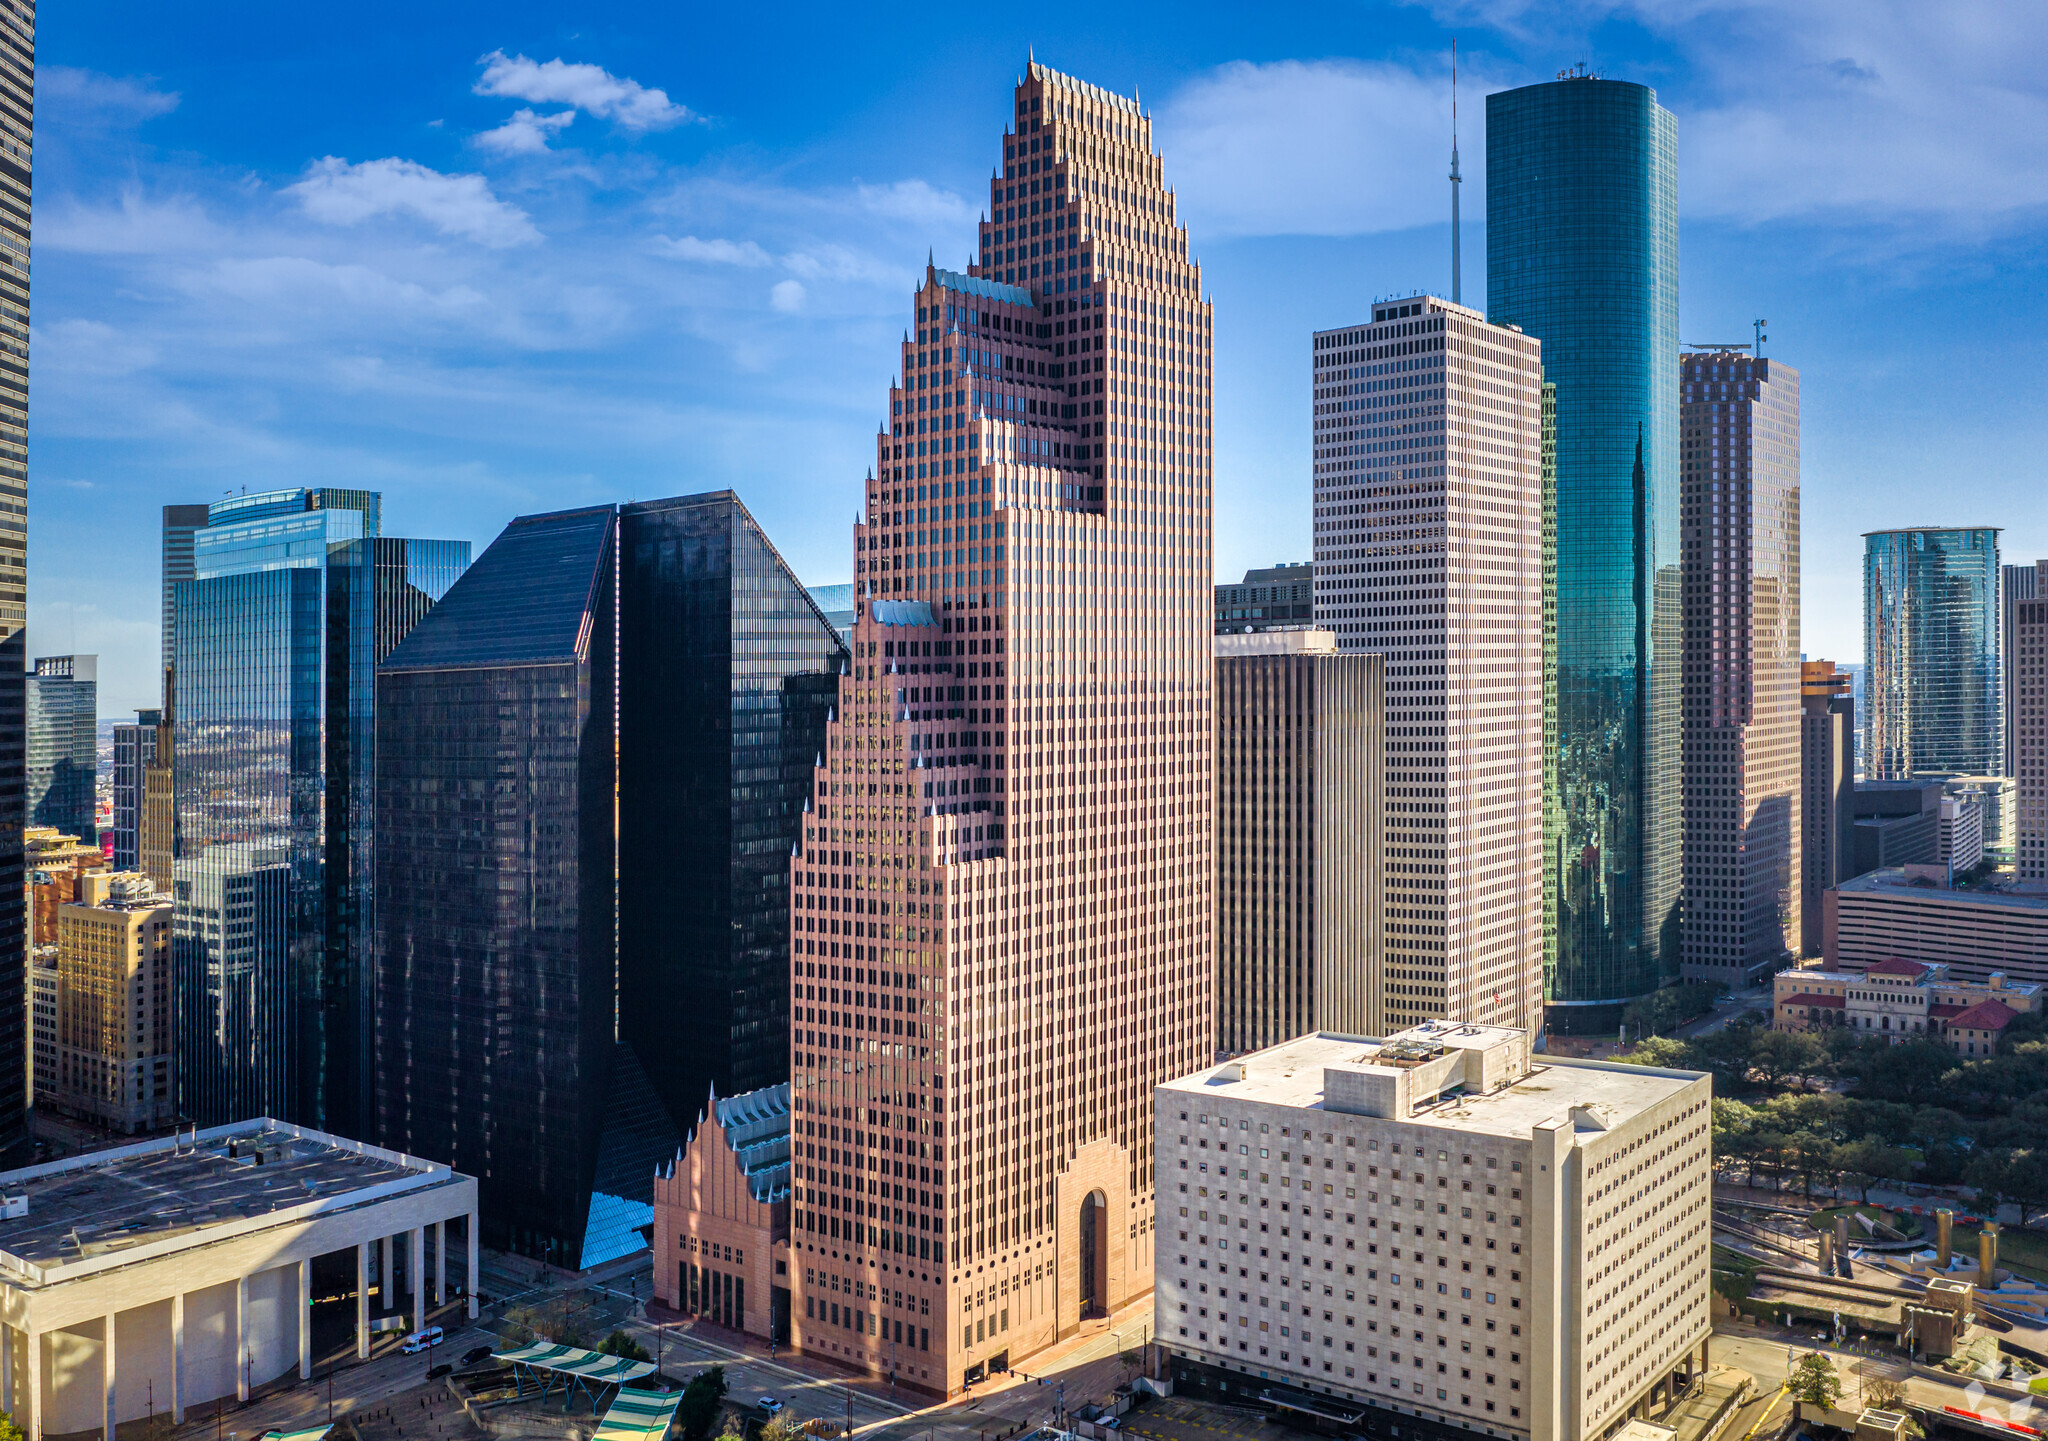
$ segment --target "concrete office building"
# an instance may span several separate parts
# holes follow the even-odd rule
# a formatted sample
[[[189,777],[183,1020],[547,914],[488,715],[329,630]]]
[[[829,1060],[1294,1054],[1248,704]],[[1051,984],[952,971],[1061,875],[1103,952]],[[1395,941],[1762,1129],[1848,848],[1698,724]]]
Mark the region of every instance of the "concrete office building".
[[[1822,893],[1853,873],[1853,811],[1855,722],[1850,677],[1828,660],[1801,663],[1802,740],[1801,745],[1801,955],[1816,955],[1821,949]]]
[[[945,1395],[1150,1292],[1152,1286],[1151,1087],[1214,1054],[1211,315],[1145,115],[1135,101],[1032,63],[1017,86],[974,273],[926,269],[856,541],[854,652],[794,865],[794,1091],[798,1174],[792,1210],[792,1277],[811,1300],[864,1288],[877,1298],[863,1334],[792,1311],[797,1346],[876,1376],[894,1366],[898,1382]],[[893,1339],[931,1317],[931,1352]]]
[[[389,1296],[393,1242],[406,1246],[414,1326],[446,1298],[450,1221],[461,1224],[468,1260],[456,1274],[476,1315],[476,1188],[473,1180],[444,1166],[261,1118],[0,1174],[0,1189],[12,1203],[0,1223],[0,1404],[32,1438],[114,1427],[156,1415],[182,1425],[193,1407],[250,1391],[292,1371],[311,1379],[315,1263],[352,1268],[358,1357],[369,1356],[373,1248],[384,1293]]]
[[[26,825],[64,830],[96,846],[97,655],[39,656],[27,678],[27,710]]]
[[[1873,779],[1902,779],[1926,775],[1998,773],[2005,765],[2004,712],[1998,631],[2003,592],[1997,528],[1918,527],[1866,533],[1863,610],[1869,741],[1865,768]]]
[[[1983,983],[1996,971],[2019,983],[2048,984],[2048,895],[1998,880],[1960,887],[1947,885],[1945,866],[1913,866],[1875,871],[1850,880],[1824,895],[1824,953],[1830,969],[1861,971],[1893,957],[1929,964],[1946,964],[1955,980]]]
[[[1384,660],[1379,655],[1340,655],[1331,632],[1314,629],[1218,635],[1215,642],[1216,1045],[1225,1052],[1256,1051],[1317,1028],[1359,1033],[1383,1029],[1383,838]]]
[[[1937,815],[1937,859],[1959,877],[1980,865],[1985,855],[1985,818],[1981,795],[1944,794],[1940,800]]]
[[[1239,583],[1218,584],[1214,587],[1215,633],[1254,633],[1274,629],[1311,627],[1313,612],[1313,564],[1283,564],[1272,567],[1248,569]]]
[[[1709,1320],[1711,1080],[1703,1073],[1531,1056],[1526,1031],[1433,1022],[1382,1040],[1319,1033],[1196,1072],[1155,1091],[1156,1183],[1162,1210],[1156,1333],[1173,1356],[1176,1388],[1247,1405],[1260,1398],[1323,1429],[1442,1438],[1463,1435],[1574,1441],[1605,1435],[1641,1404],[1705,1370]]]
[[[27,740],[25,655],[27,586],[28,484],[27,472],[32,160],[34,148],[35,0],[12,0],[0,29],[0,207],[0,363],[0,555],[0,1015],[26,1015],[26,925],[21,903],[24,864],[19,841],[23,830]],[[0,1163],[26,1151],[26,1092],[30,1064],[26,1026],[0,1026]]]
[[[1436,1016],[1534,1028],[1541,1023],[1543,960],[1544,493],[1542,355],[1536,339],[1434,296],[1374,305],[1371,322],[1314,335],[1316,618],[1346,651],[1384,654],[1387,675],[1385,1029]]]
[[[141,835],[146,793],[146,772],[155,755],[161,711],[157,709],[138,710],[135,722],[115,725],[112,783],[114,816],[111,860],[116,870],[137,870],[141,864]]]
[[[2017,601],[2012,607],[2011,671],[2007,681],[2013,698],[2012,774],[2015,783],[2013,836],[2016,867],[2020,880],[2031,883],[2048,882],[2048,561],[2036,564],[2041,576],[2035,596]]]
[[[1754,984],[1802,949],[1803,821],[1799,534],[1799,374],[1788,366],[1745,352],[1720,349],[1681,357],[1681,485],[1684,606],[1684,890],[1683,973],[1688,979],[1739,986]]]
[[[1548,1027],[1562,1032],[1613,1033],[1624,1005],[1679,975],[1682,842],[1682,639],[1676,121],[1646,86],[1578,74],[1487,96],[1487,315],[1540,341],[1544,380],[1556,386],[1555,606],[1555,807],[1548,852],[1555,951],[1546,976]]]
[[[2004,682],[2004,765],[2000,773],[2008,777],[2018,776],[2017,703],[2014,682],[2019,666],[2018,644],[2019,606],[2023,601],[2048,600],[2048,560],[2028,564],[2002,564],[2001,573],[1999,641],[2000,645],[2000,667]]]
[[[53,1046],[49,1071],[38,1075],[37,1104],[117,1134],[131,1135],[170,1124],[176,1117],[172,1067],[170,970],[172,901],[136,872],[97,872],[82,877],[75,900],[59,908]]]
[[[27,866],[27,904],[31,946],[38,948],[57,945],[60,908],[78,898],[81,880],[87,874],[108,869],[107,858],[98,846],[77,835],[65,833],[51,827],[28,827],[24,833],[24,854]]]
[[[1940,812],[1945,790],[1939,780],[1862,781],[1854,788],[1850,800],[1852,814],[1851,867],[1844,880],[1876,870],[1913,865],[1933,865],[1941,860]]]

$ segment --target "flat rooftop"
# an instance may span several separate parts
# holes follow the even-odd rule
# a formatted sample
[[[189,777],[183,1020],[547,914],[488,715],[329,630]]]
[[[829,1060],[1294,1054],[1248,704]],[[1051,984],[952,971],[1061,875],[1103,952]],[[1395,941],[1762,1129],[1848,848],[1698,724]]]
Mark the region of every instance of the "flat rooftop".
[[[1910,877],[1901,869],[1883,869],[1870,872],[1841,883],[1837,889],[1844,895],[1867,895],[1874,894],[1908,896],[1934,902],[1993,907],[2019,911],[2048,912],[2048,889],[2017,891],[2010,880],[1990,880],[1965,886],[1947,887]]]
[[[0,1191],[10,1212],[25,1197],[27,1214],[0,1219],[0,1251],[42,1269],[106,1256],[229,1223],[257,1221],[277,1213],[401,1183],[450,1179],[448,1169],[276,1122],[260,1121],[115,1149],[0,1175]]]
[[[1383,1122],[1526,1140],[1535,1124],[1567,1116],[1573,1107],[1585,1107],[1611,1127],[1683,1091],[1700,1073],[1678,1073],[1604,1062],[1534,1058],[1530,1074],[1490,1095],[1454,1093],[1403,1122]],[[1406,1032],[1386,1040],[1329,1033],[1312,1033],[1171,1082],[1160,1088],[1191,1097],[1264,1103],[1304,1110],[1323,1110],[1325,1068],[1375,1065],[1381,1049],[1416,1033]],[[1482,1048],[1519,1033],[1498,1027],[1444,1027],[1433,1038],[1448,1048]],[[1241,1064],[1244,1079],[1230,1079]]]

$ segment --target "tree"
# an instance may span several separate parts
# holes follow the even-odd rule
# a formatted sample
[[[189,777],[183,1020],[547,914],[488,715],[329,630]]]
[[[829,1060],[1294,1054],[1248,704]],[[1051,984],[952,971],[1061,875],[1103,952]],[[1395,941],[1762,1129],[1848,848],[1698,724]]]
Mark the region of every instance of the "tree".
[[[1834,1162],[1849,1183],[1858,1187],[1862,1201],[1868,1205],[1870,1186],[1881,1181],[1904,1181],[1911,1178],[1915,1156],[1911,1151],[1886,1144],[1875,1135],[1866,1135],[1860,1139],[1848,1142],[1838,1148]]]
[[[2020,1226],[2026,1226],[2029,1213],[2048,1209],[2048,1151],[2032,1149],[2013,1152],[2007,1163],[2004,1180],[2007,1196],[2020,1210]]]
[[[726,1394],[727,1386],[723,1366],[714,1365],[688,1382],[678,1404],[677,1423],[687,1441],[700,1441],[710,1434],[712,1426],[719,1420],[720,1404]]]
[[[642,1344],[622,1330],[614,1330],[597,1349],[598,1353],[636,1362],[644,1362],[654,1359]]]
[[[2011,1153],[1994,1149],[1984,1149],[1972,1156],[1963,1173],[1964,1183],[1976,1191],[1979,1208],[1988,1220],[1995,1219],[1999,1208],[2012,1197],[2008,1185],[2011,1166]]]
[[[806,1434],[801,1424],[785,1411],[767,1420],[761,1428],[759,1435],[760,1441],[797,1441]]]
[[[1812,1033],[1769,1030],[1755,1032],[1749,1047],[1749,1065],[1767,1088],[1775,1089],[1789,1081],[1796,1080],[1803,1089],[1810,1077],[1821,1073],[1825,1066],[1826,1052],[1819,1038]]]
[[[1629,1052],[1618,1054],[1614,1059],[1629,1064],[1674,1069],[1692,1069],[1690,1044],[1682,1040],[1652,1036],[1638,1042]]]
[[[1787,1378],[1787,1390],[1798,1401],[1831,1410],[1839,1403],[1842,1393],[1841,1382],[1829,1357],[1823,1353],[1811,1352],[1801,1357],[1792,1367]]]

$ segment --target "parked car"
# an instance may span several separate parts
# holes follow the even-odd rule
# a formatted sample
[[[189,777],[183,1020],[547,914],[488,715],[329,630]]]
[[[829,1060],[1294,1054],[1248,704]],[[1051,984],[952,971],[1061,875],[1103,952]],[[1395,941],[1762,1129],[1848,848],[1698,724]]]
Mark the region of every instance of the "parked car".
[[[426,1374],[429,1381],[438,1379],[451,1373],[453,1366],[444,1363],[431,1367]]]
[[[756,1406],[765,1416],[772,1417],[777,1415],[784,1410],[784,1403],[772,1395],[763,1395],[758,1398]]]
[[[401,1344],[401,1352],[408,1354],[418,1354],[442,1343],[445,1338],[443,1327],[431,1326],[422,1330],[409,1334]]]
[[[493,1348],[488,1345],[483,1345],[472,1348],[463,1355],[461,1364],[465,1367],[474,1366],[490,1358],[493,1354]]]

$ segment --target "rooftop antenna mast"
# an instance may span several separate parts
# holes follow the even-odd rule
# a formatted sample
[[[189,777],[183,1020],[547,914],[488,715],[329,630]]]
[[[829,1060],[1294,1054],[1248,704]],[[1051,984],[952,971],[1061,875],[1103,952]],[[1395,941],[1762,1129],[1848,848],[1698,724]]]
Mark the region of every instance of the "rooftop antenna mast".
[[[1452,214],[1451,245],[1452,255],[1451,300],[1461,305],[1460,194],[1461,182],[1457,133],[1456,42],[1454,37],[1452,45],[1453,140],[1450,175]]]

